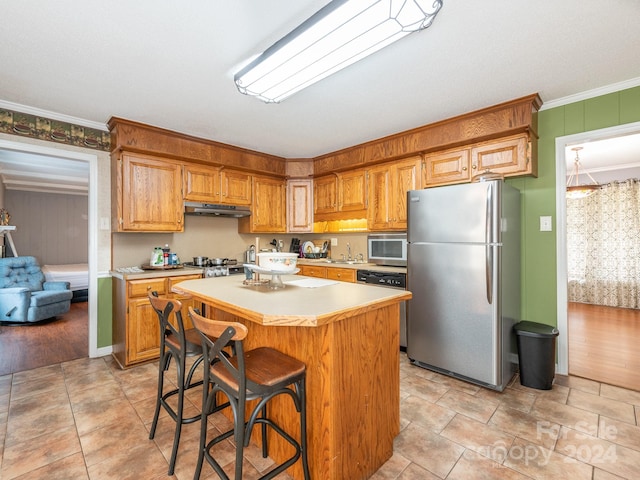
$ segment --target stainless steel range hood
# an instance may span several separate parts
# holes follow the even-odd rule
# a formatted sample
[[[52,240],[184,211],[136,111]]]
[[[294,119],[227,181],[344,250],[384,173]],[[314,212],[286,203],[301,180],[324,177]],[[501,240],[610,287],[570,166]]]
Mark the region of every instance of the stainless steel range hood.
[[[243,206],[227,205],[202,203],[194,202],[184,202],[184,209],[185,215],[217,216],[220,217],[232,217],[239,218],[252,215],[248,206]]]

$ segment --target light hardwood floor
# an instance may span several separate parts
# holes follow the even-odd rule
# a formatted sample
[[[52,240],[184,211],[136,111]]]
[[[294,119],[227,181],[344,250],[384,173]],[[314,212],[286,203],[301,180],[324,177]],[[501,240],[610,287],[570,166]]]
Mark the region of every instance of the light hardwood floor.
[[[568,304],[569,353],[569,374],[613,385],[640,391],[640,310],[575,303]]]

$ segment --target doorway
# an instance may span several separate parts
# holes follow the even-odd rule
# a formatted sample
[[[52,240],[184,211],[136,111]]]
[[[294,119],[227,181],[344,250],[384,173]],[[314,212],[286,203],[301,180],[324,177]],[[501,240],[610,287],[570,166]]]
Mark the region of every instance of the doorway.
[[[89,273],[88,306],[89,323],[88,328],[88,356],[96,358],[100,354],[97,347],[98,335],[98,304],[97,299],[98,283],[97,278],[98,256],[98,241],[97,236],[98,222],[98,158],[96,154],[73,151],[60,148],[45,147],[24,142],[4,140],[0,138],[0,150],[26,153],[54,158],[88,162],[89,166],[88,213],[88,263]]]
[[[569,146],[600,140],[640,133],[640,122],[636,122],[609,128],[565,136],[556,138],[556,226],[557,230],[556,239],[557,263],[557,325],[560,332],[558,339],[558,358],[557,373],[567,375],[569,370],[569,355],[568,344],[569,340],[568,317],[568,303],[567,288],[568,282],[567,261],[566,200],[566,181],[567,165],[566,151]]]

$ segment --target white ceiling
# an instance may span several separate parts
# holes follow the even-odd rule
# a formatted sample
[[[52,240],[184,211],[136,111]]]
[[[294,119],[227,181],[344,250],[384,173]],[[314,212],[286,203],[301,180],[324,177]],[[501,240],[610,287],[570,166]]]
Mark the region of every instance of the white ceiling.
[[[329,2],[325,0],[194,0],[183,2],[164,0],[113,1],[59,0],[55,2],[0,0],[0,100],[82,119],[93,126],[116,116],[285,157],[312,157],[537,92],[544,103],[618,83],[634,81],[640,77],[640,2],[629,0],[541,0],[445,1],[431,28],[412,35],[277,104],[266,104],[238,93],[231,79],[239,67]]]

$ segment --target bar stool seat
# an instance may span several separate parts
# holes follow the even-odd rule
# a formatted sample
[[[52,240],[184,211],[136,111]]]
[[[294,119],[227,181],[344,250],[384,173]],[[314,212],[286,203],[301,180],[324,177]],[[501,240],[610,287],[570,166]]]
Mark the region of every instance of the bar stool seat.
[[[203,404],[198,462],[193,480],[199,479],[204,459],[209,463],[222,479],[229,479],[210,451],[218,443],[233,436],[236,449],[235,480],[242,480],[243,451],[249,444],[253,427],[257,424],[261,425],[262,454],[265,459],[268,455],[267,426],[272,429],[294,447],[293,455],[259,478],[263,479],[272,478],[285,470],[302,458],[305,480],[310,478],[307,453],[305,381],[306,377],[306,367],[304,363],[272,348],[262,347],[244,352],[243,341],[248,333],[247,327],[239,323],[218,321],[205,318],[189,307],[189,314],[195,327],[199,330],[203,348],[204,368]],[[294,438],[268,417],[267,407],[270,400],[280,395],[288,395],[300,417],[300,442]],[[233,428],[207,441],[207,416],[229,405],[232,409],[235,424]],[[216,396],[220,391],[228,398],[228,403],[217,405]],[[246,411],[246,401],[258,400],[250,410]]]
[[[160,330],[160,354],[158,378],[158,386],[155,411],[153,420],[148,439],[154,439],[161,407],[165,409],[176,424],[172,451],[169,463],[168,475],[173,475],[178,451],[182,425],[196,422],[201,419],[201,414],[184,418],[184,392],[188,389],[204,384],[202,380],[193,382],[193,376],[203,360],[203,351],[199,332],[195,328],[185,329],[181,312],[182,304],[177,300],[158,297],[156,292],[149,292],[149,300],[152,307],[158,315]],[[164,373],[168,370],[172,358],[175,358],[177,377],[177,387],[163,394],[164,388]],[[198,357],[194,362],[186,375],[186,358],[192,356]],[[177,407],[175,411],[168,400],[177,395]]]

